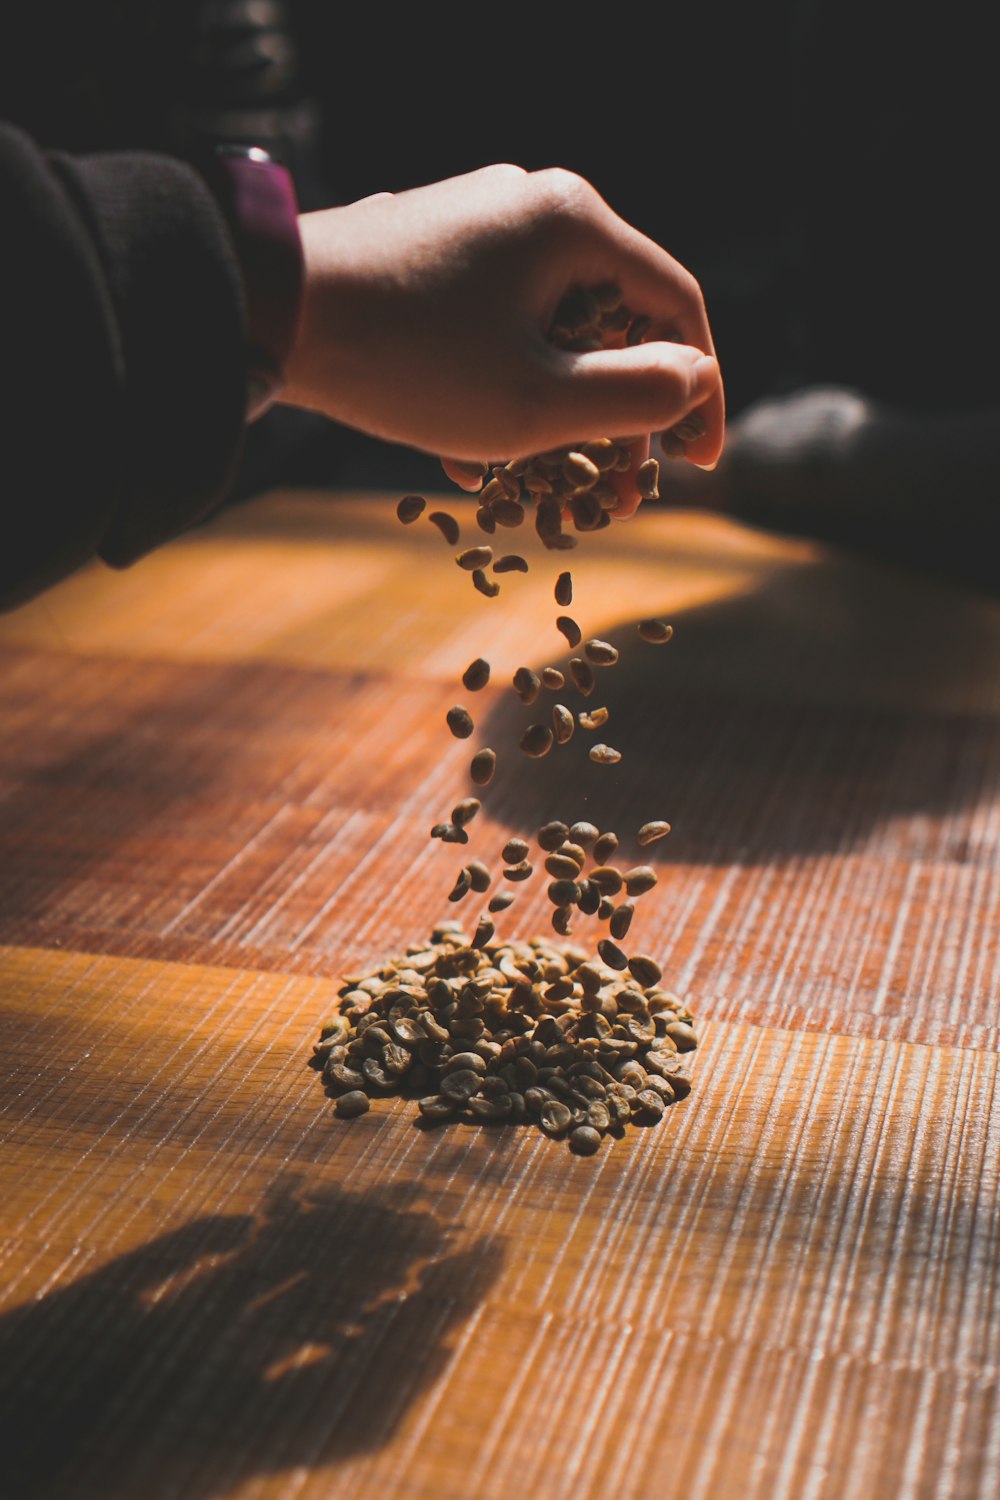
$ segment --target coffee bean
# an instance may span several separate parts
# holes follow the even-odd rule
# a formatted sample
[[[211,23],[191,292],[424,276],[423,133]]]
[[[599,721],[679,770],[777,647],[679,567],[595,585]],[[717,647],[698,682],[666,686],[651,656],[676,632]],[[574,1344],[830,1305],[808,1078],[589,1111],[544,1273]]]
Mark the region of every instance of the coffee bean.
[[[488,867],[480,861],[470,861],[467,866],[470,876],[471,889],[480,894],[485,893],[489,888],[492,878]]]
[[[523,523],[525,516],[524,507],[514,499],[504,498],[494,503],[492,510],[492,514],[497,524],[506,528],[516,528]]]
[[[484,534],[491,535],[495,533],[496,529],[496,520],[493,511],[488,507],[484,506],[480,506],[476,511],[475,515],[477,526]]]
[[[586,852],[581,845],[577,844],[569,839],[567,830],[567,837],[559,844],[557,852],[574,861],[581,870],[586,861]]]
[[[588,1124],[584,1124],[573,1129],[569,1136],[569,1147],[576,1154],[585,1156],[594,1154],[600,1148],[601,1136],[599,1131]]]
[[[493,558],[493,551],[489,546],[479,545],[468,548],[456,555],[455,560],[459,567],[470,572],[488,567]]]
[[[482,1084],[479,1074],[471,1069],[460,1069],[441,1078],[440,1092],[443,1097],[457,1103],[464,1103],[480,1092]]]
[[[548,754],[554,742],[553,732],[544,725],[532,724],[524,732],[519,741],[519,747],[523,753],[532,758],[540,758]]]
[[[471,888],[471,876],[468,868],[463,867],[456,878],[454,885],[448,896],[449,902],[458,902],[466,896]]]
[[[567,607],[573,602],[573,583],[572,574],[567,570],[558,575],[555,585],[554,592],[556,602],[563,608]]]
[[[571,924],[572,908],[568,906],[559,906],[554,908],[551,917],[551,924],[554,930],[561,936],[569,936],[571,931]]]
[[[541,682],[543,687],[551,691],[558,691],[565,686],[565,675],[557,669],[547,665],[541,671]]]
[[[584,659],[577,657],[571,657],[569,663],[570,674],[578,690],[585,696],[590,696],[593,692],[596,685],[596,678],[592,667]]]
[[[454,1117],[456,1106],[456,1102],[442,1095],[432,1095],[421,1098],[418,1102],[418,1109],[425,1118],[432,1121],[448,1119]]]
[[[609,721],[609,710],[605,707],[599,707],[589,712],[581,711],[578,715],[578,721],[581,727],[586,730],[594,730],[601,727]]]
[[[507,554],[496,560],[493,565],[493,573],[498,574],[504,574],[514,572],[526,573],[530,570],[528,563],[523,556],[516,554]]]
[[[457,545],[460,535],[459,525],[453,516],[445,512],[436,511],[429,514],[428,520],[437,527],[446,541],[451,546]]]
[[[686,417],[674,425],[671,431],[685,443],[694,441],[703,436],[707,430],[705,422],[698,411],[691,411]]]
[[[478,751],[474,756],[470,765],[470,777],[477,786],[486,786],[492,781],[496,765],[496,753],[491,749],[485,748]]]
[[[655,871],[648,865],[634,867],[625,872],[625,883],[627,892],[630,897],[638,896],[652,889],[657,883],[657,876]]]
[[[571,826],[569,832],[569,838],[585,850],[590,848],[598,838],[599,830],[594,824],[586,821],[578,821]]]
[[[640,465],[636,474],[637,487],[641,498],[645,500],[652,500],[659,499],[659,464],[655,458],[649,458]]]
[[[522,860],[511,866],[504,869],[503,874],[508,880],[516,882],[523,881],[529,878],[533,872],[533,867],[530,862],[526,860]]]
[[[563,1134],[570,1126],[572,1119],[572,1113],[568,1106],[561,1101],[549,1098],[543,1103],[540,1110],[540,1124],[547,1133],[554,1136]]]
[[[575,729],[575,721],[573,715],[564,705],[555,704],[552,711],[553,729],[556,741],[560,745],[568,743],[572,737]]]
[[[457,738],[465,739],[471,736],[474,731],[474,722],[467,709],[459,705],[454,705],[447,713],[446,720],[451,733]]]
[[[601,834],[595,842],[593,850],[593,857],[596,864],[606,864],[618,847],[619,841],[616,834],[609,831]]]
[[[660,619],[647,619],[639,622],[637,629],[642,639],[650,643],[658,644],[668,642],[673,636],[673,627]]]
[[[597,887],[588,879],[583,879],[578,881],[580,892],[577,904],[581,912],[587,915],[594,915],[599,911],[601,896]]]
[[[488,910],[492,913],[497,913],[509,907],[517,897],[514,892],[501,891],[492,897],[488,905]]]
[[[565,637],[570,648],[575,648],[582,639],[582,632],[577,622],[565,614],[557,618],[556,627]]]
[[[468,691],[475,692],[481,690],[490,680],[490,664],[481,657],[474,660],[466,669],[462,676],[462,683]]]
[[[616,866],[598,866],[590,871],[589,878],[603,895],[615,895],[621,890],[624,883],[624,878],[621,871]]]
[[[454,825],[460,828],[464,828],[476,817],[482,805],[478,799],[470,797],[459,802],[452,811],[451,820]]]
[[[608,666],[616,664],[619,659],[619,651],[608,642],[594,638],[584,642],[584,653],[588,660],[595,665]]]
[[[615,908],[609,919],[609,928],[612,938],[620,941],[625,938],[630,928],[634,913],[634,906],[629,902],[624,902]]]
[[[405,525],[412,524],[422,513],[426,506],[426,501],[418,495],[405,495],[400,500],[396,508],[397,517]]]
[[[552,821],[539,828],[537,835],[537,841],[542,849],[550,852],[558,849],[568,837],[569,830],[567,825],[558,821]]]
[[[601,939],[597,945],[599,955],[610,968],[621,971],[627,967],[627,956],[615,943],[608,939]]]
[[[547,872],[555,879],[575,879],[580,868],[576,861],[558,853],[552,853],[545,859],[544,866]]]
[[[516,693],[523,703],[529,705],[535,702],[539,695],[541,685],[540,678],[531,668],[523,666],[516,670],[513,677],[513,685]]]
[[[622,758],[621,752],[608,745],[601,743],[592,746],[589,752],[589,759],[596,764],[607,765],[618,764]]]
[[[472,572],[473,584],[480,593],[489,598],[494,598],[500,593],[500,585],[489,579],[483,569],[477,569]]]
[[[341,1118],[354,1118],[368,1111],[370,1107],[370,1100],[364,1091],[356,1089],[340,1095],[337,1099],[335,1105],[335,1111]]]
[[[686,1023],[679,1020],[668,1023],[666,1030],[666,1034],[675,1044],[679,1052],[686,1052],[694,1049],[697,1045],[697,1037],[692,1027]]]
[[[661,447],[667,457],[675,459],[683,458],[686,453],[686,443],[669,429],[662,432],[659,439]]]
[[[579,900],[580,890],[578,883],[569,879],[558,879],[550,883],[547,891],[548,899],[556,906],[568,906],[573,905]]]
[[[503,848],[501,856],[505,864],[512,864],[527,858],[530,852],[530,846],[526,841],[518,837],[513,837],[507,841]]]
[[[639,845],[647,845],[667,835],[671,830],[671,826],[668,822],[661,820],[646,822],[638,831],[636,838]]]

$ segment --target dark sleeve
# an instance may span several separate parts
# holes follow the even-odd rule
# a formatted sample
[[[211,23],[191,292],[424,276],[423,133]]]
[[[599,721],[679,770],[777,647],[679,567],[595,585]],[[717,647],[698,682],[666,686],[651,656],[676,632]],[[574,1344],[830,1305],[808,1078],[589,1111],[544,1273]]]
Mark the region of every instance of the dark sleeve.
[[[0,123],[0,189],[3,217],[0,257],[0,319],[7,390],[2,406],[0,608],[22,601],[95,556],[121,567],[195,523],[226,498],[243,437],[247,371],[243,297],[239,267],[221,211],[199,173],[169,156],[127,152],[76,158],[41,151],[22,131]]]

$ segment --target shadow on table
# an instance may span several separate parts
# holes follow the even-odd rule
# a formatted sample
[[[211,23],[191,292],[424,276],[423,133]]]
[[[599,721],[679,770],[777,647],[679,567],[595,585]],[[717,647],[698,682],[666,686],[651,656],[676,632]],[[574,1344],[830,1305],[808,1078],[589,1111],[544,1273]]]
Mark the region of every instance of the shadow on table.
[[[301,1465],[324,1466],[388,1442],[413,1402],[442,1375],[451,1336],[479,1305],[498,1274],[502,1253],[493,1242],[471,1242],[389,1188],[363,1197],[338,1190],[299,1193],[273,1201],[261,1219],[237,1215],[204,1217],[0,1318],[0,1436],[4,1495],[14,1500],[61,1500],[93,1493],[111,1500],[180,1493],[191,1500],[228,1491],[253,1476]]]
[[[596,668],[597,689],[586,699],[570,685],[525,707],[508,690],[478,725],[477,741],[497,749],[499,770],[487,794],[491,813],[519,833],[550,819],[585,819],[620,834],[625,858],[700,863],[756,862],[852,846],[897,816],[919,812],[933,816],[974,808],[996,795],[1000,773],[997,663],[1000,658],[1000,609],[990,601],[869,564],[833,558],[776,572],[754,591],[671,615],[668,595],[643,603],[676,624],[676,637],[664,646],[649,645],[638,636],[634,621],[603,633],[622,653],[615,668]],[[577,729],[570,743],[531,763],[515,747],[529,722],[547,722],[557,700],[576,711],[607,706],[610,720],[596,732]],[[665,818],[675,826],[671,837],[641,851],[629,835],[651,818]],[[601,741],[623,754],[617,766],[593,766],[587,751]],[[567,669],[570,652],[529,662]],[[976,860],[978,850],[966,840],[950,856]]]

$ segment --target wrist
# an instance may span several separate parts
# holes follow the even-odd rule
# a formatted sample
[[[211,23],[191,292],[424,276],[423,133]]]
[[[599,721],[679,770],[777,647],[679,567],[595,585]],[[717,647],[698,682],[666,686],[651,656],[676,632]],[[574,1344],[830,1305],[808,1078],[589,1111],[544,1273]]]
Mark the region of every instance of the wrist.
[[[304,264],[294,187],[288,170],[259,147],[227,146],[216,150],[210,174],[229,226],[243,278],[247,347],[247,422],[257,421],[284,393],[289,361],[296,343],[302,311]]]

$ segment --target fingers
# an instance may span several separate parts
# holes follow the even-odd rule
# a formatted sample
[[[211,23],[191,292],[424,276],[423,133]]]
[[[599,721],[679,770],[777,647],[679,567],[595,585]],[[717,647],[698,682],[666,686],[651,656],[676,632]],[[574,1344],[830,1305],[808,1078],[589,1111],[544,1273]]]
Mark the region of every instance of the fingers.
[[[488,472],[488,464],[442,457],[440,461],[447,476],[459,487],[471,493],[477,493],[483,486],[485,477]]]

